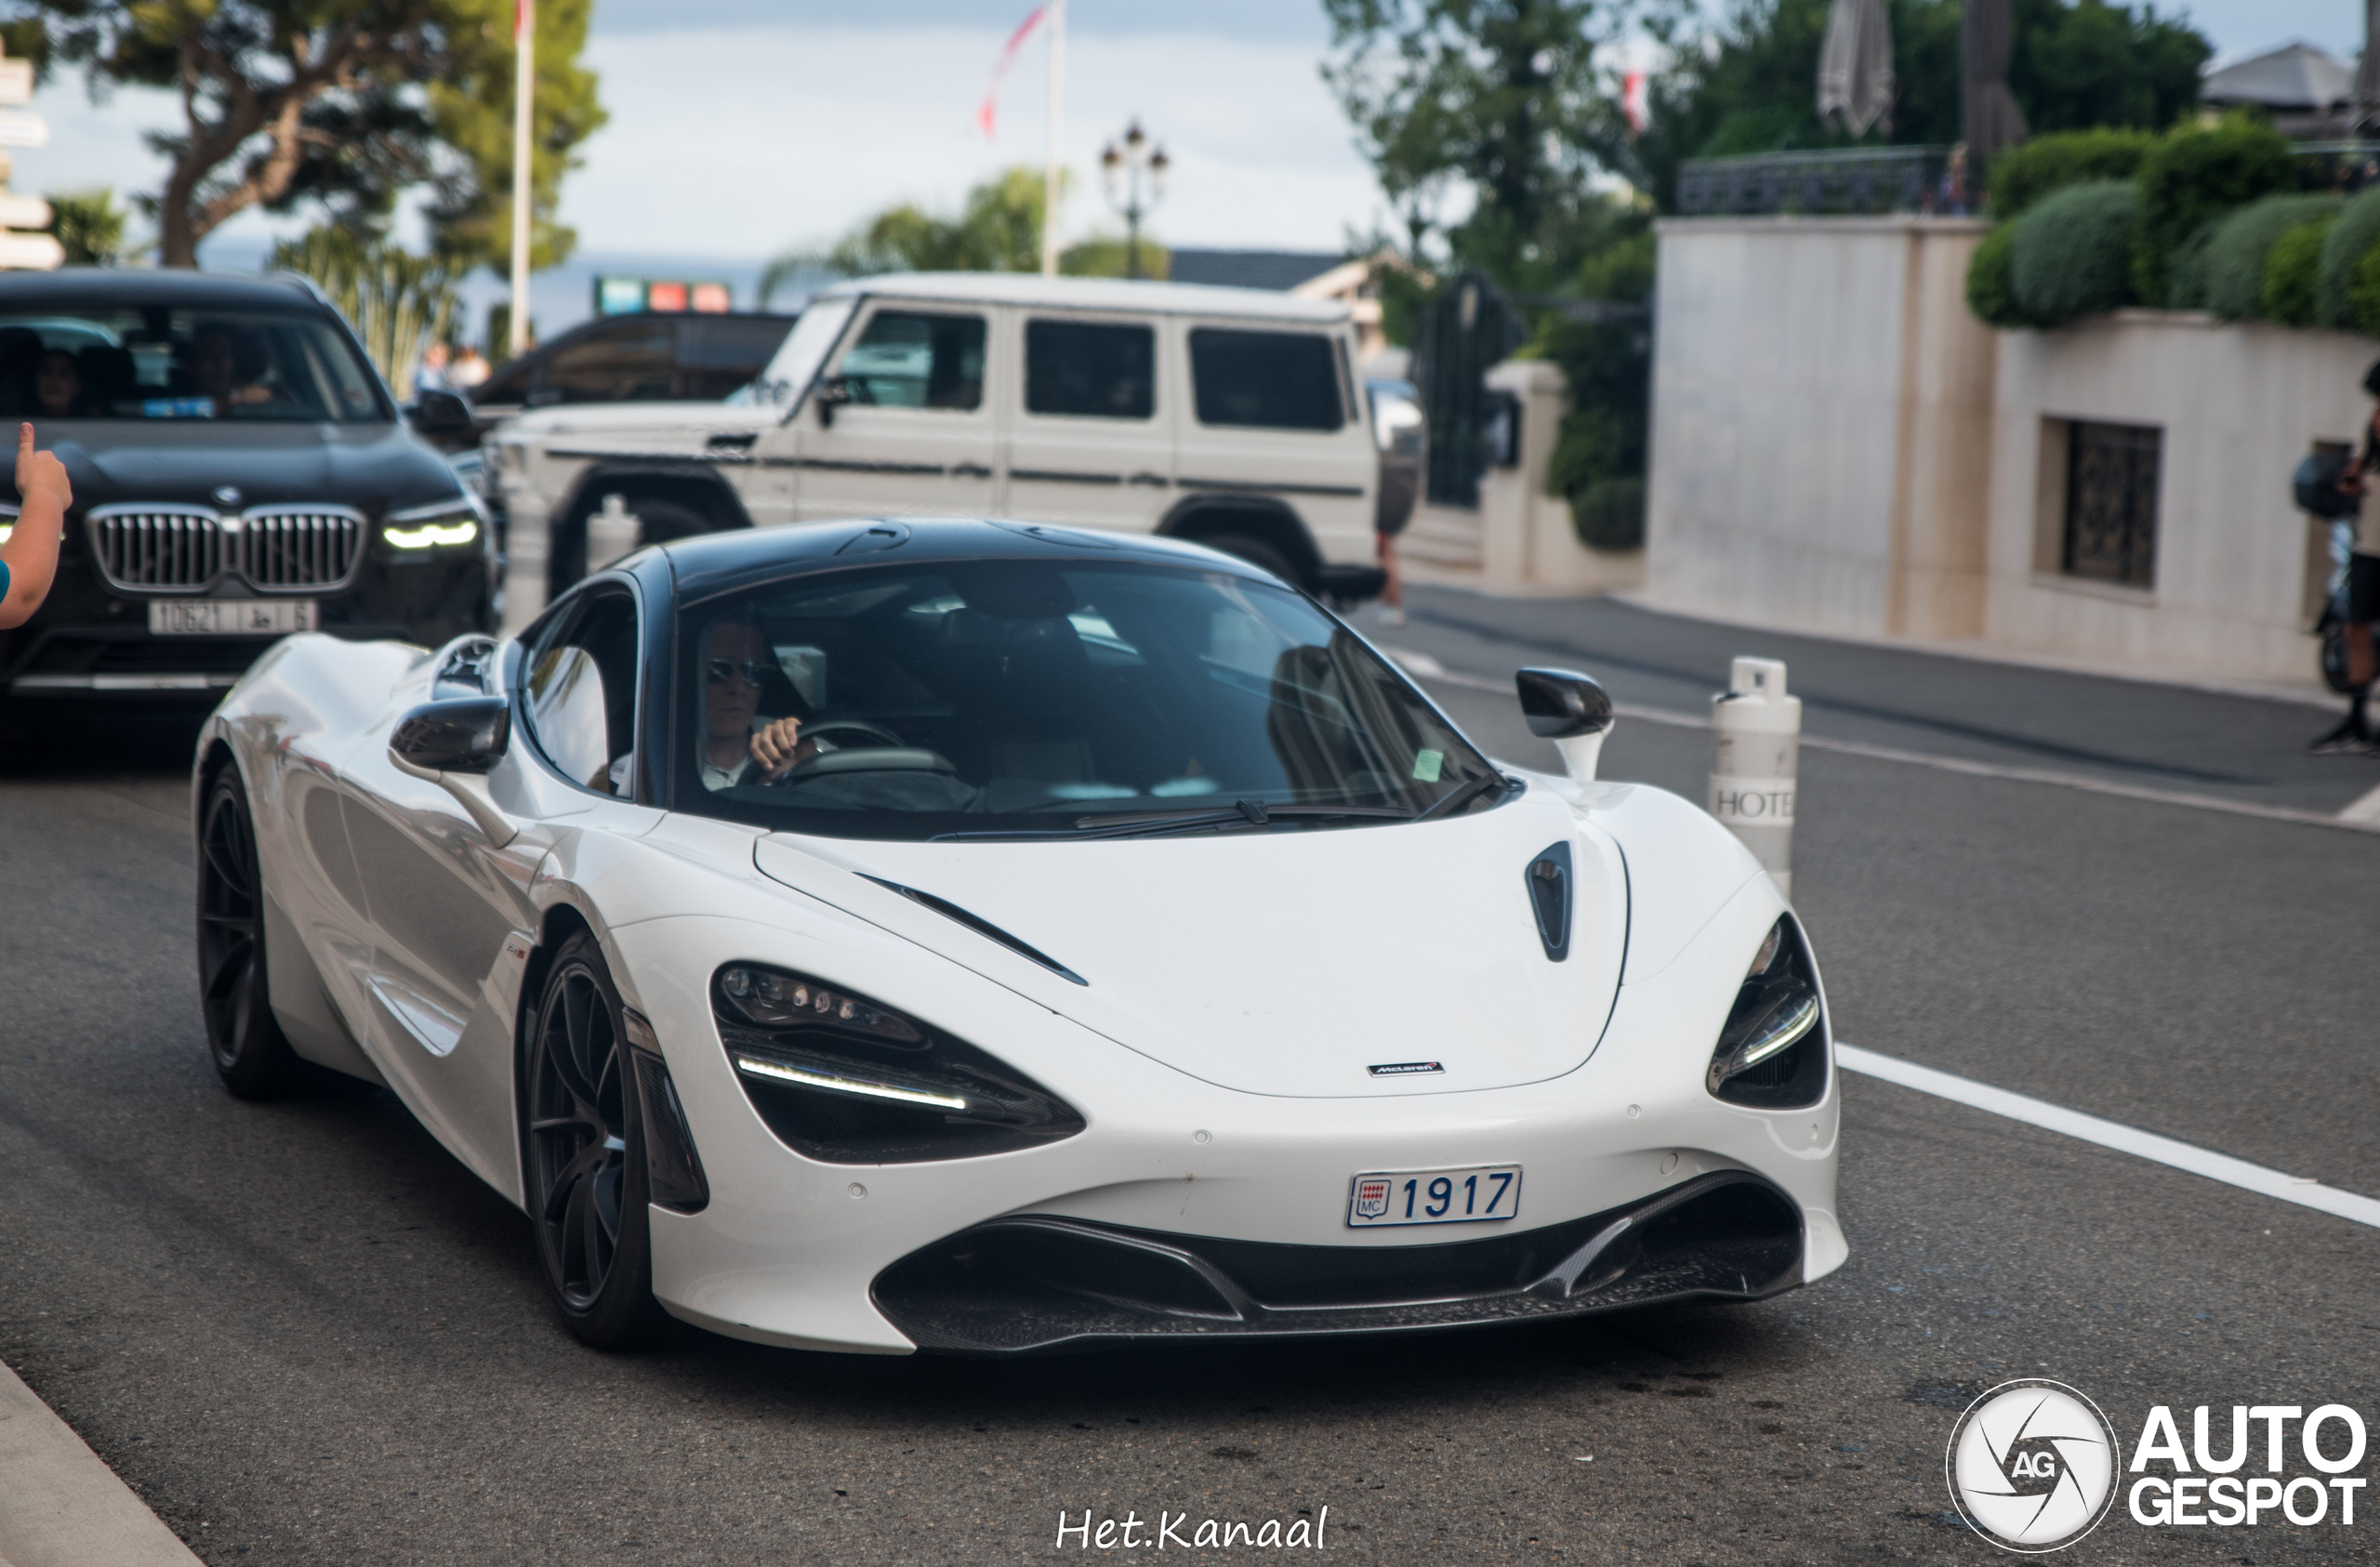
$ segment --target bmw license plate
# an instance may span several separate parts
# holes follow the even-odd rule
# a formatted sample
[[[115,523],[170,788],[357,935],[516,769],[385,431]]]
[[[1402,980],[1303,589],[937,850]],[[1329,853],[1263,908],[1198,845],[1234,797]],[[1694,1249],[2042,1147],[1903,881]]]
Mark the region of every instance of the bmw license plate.
[[[277,636],[317,629],[318,622],[316,601],[306,599],[166,599],[149,601],[149,630],[155,635],[245,636]]]
[[[1361,1228],[1504,1220],[1516,1217],[1522,1173],[1520,1166],[1489,1166],[1424,1171],[1372,1172],[1354,1178],[1346,1224]]]

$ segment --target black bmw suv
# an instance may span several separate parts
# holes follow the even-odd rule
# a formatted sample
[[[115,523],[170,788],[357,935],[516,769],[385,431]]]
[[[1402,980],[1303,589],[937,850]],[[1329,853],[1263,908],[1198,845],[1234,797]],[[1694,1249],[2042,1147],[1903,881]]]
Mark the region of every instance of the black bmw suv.
[[[65,464],[74,491],[54,586],[45,605],[24,626],[0,633],[0,697],[14,701],[186,695],[213,703],[278,635],[316,630],[353,639],[397,638],[431,646],[491,625],[492,546],[482,506],[445,461],[410,428],[344,319],[314,287],[295,277],[232,277],[175,270],[81,270],[0,275],[0,431],[23,419]],[[0,504],[1,527],[17,510]]]

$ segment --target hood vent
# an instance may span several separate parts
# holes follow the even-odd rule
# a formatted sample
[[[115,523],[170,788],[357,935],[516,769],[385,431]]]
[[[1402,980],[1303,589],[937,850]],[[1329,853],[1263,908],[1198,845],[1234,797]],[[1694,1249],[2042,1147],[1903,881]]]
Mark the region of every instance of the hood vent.
[[[1529,863],[1524,876],[1544,951],[1550,961],[1562,962],[1568,955],[1572,912],[1572,858],[1570,845],[1566,841],[1553,844]]]
[[[932,894],[882,878],[863,874],[863,878],[892,891],[960,924],[1010,949],[1078,985],[1088,987],[1089,981],[1066,967],[1002,928],[957,905]]]

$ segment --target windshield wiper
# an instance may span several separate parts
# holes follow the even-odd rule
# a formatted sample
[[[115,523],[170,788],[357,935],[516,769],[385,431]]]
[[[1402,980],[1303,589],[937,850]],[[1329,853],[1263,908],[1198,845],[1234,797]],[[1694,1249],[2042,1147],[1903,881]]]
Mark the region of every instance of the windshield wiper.
[[[1102,838],[1149,836],[1204,828],[1235,830],[1265,825],[1275,819],[1358,818],[1415,819],[1415,813],[1407,808],[1350,805],[1289,804],[1270,805],[1256,799],[1241,799],[1226,810],[1098,814],[1078,816],[1071,827],[974,831],[939,835],[935,841],[968,839]]]
[[[1491,787],[1502,789],[1512,787],[1512,781],[1501,773],[1490,772],[1472,780],[1449,794],[1441,797],[1411,818],[1417,822],[1451,814],[1461,806]]]

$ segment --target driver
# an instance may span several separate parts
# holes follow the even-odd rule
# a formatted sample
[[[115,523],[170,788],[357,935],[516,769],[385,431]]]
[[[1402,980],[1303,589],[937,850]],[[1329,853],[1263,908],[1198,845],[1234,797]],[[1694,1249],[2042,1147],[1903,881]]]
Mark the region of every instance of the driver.
[[[272,393],[265,387],[255,383],[245,373],[249,366],[244,361],[257,356],[253,336],[225,322],[199,325],[192,336],[187,368],[198,394],[214,400],[218,412],[232,405],[260,403],[271,401]]]
[[[708,637],[705,667],[707,731],[699,762],[703,784],[713,792],[741,784],[772,783],[819,750],[818,743],[800,738],[798,718],[777,718],[754,731],[763,680],[772,667],[772,651],[759,626],[748,620],[727,619],[714,625]]]

